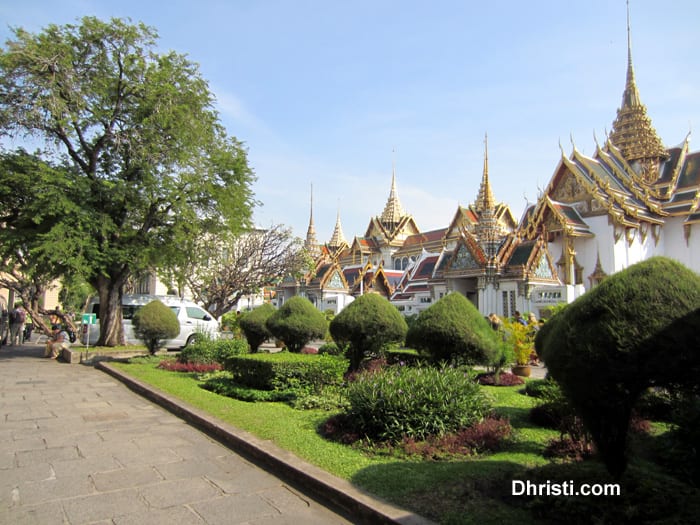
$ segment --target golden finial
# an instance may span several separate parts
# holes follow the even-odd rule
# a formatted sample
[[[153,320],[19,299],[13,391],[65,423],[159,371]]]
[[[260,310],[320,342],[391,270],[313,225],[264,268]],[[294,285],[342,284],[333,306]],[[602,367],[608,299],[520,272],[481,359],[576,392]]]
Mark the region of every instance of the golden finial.
[[[610,141],[621,151],[622,155],[628,162],[637,161],[644,163],[651,163],[668,158],[666,150],[652,125],[651,120],[647,115],[646,108],[641,102],[638,89],[635,80],[632,62],[630,13],[629,2],[627,0],[627,33],[628,59],[626,85],[623,94],[621,107],[619,108],[609,136]]]
[[[484,164],[481,183],[478,195],[475,204],[475,208],[478,212],[482,212],[487,209],[492,210],[495,206],[495,201],[490,184],[488,170],[488,140],[487,133],[485,133],[484,146],[485,144]]]
[[[340,204],[338,203],[337,217],[335,227],[331,239],[328,244],[332,247],[338,248],[342,243],[348,244],[342,230],[342,227],[340,217]]]
[[[400,202],[396,186],[395,163],[392,156],[392,178],[390,194],[384,209],[380,218],[382,223],[391,229],[400,222],[401,218],[406,214]]]

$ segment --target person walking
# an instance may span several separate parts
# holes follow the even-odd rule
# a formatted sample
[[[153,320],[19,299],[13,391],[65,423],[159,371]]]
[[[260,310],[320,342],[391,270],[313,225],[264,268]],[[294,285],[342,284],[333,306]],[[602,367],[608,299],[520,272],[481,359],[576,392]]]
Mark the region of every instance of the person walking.
[[[10,346],[22,345],[24,340],[24,326],[26,319],[26,312],[20,303],[15,303],[15,308],[10,313]]]
[[[0,345],[7,345],[8,341],[9,323],[9,313],[7,309],[2,304],[0,307]]]

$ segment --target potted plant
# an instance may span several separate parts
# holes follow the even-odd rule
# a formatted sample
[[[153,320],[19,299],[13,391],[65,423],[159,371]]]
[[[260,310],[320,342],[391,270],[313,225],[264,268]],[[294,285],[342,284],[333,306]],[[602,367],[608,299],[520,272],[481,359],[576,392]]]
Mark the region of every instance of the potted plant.
[[[507,343],[512,346],[515,359],[511,369],[513,374],[525,377],[529,377],[531,373],[530,364],[530,359],[531,355],[534,350],[534,339],[535,333],[533,327],[524,325],[516,321],[505,321],[505,329],[507,336]]]

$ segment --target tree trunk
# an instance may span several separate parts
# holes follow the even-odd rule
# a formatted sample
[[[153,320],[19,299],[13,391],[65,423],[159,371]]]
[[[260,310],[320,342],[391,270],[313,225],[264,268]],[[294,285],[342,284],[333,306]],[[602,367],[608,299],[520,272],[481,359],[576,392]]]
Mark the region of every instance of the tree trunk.
[[[122,314],[122,291],[124,279],[117,279],[100,276],[96,279],[95,288],[97,289],[100,303],[99,308],[100,334],[95,346],[120,346],[125,344]]]

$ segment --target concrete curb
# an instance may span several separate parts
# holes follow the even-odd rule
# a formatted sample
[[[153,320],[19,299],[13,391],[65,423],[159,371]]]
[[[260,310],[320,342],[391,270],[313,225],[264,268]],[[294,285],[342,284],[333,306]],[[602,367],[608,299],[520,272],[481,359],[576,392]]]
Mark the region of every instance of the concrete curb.
[[[213,437],[232,449],[307,491],[313,496],[338,508],[358,523],[371,523],[415,525],[431,525],[433,522],[421,516],[378,499],[362,491],[345,480],[338,478],[278,447],[269,441],[262,440],[253,435],[225,423],[200,410],[123,373],[105,361],[96,362],[95,367],[122,382],[133,391],[157,404]]]

